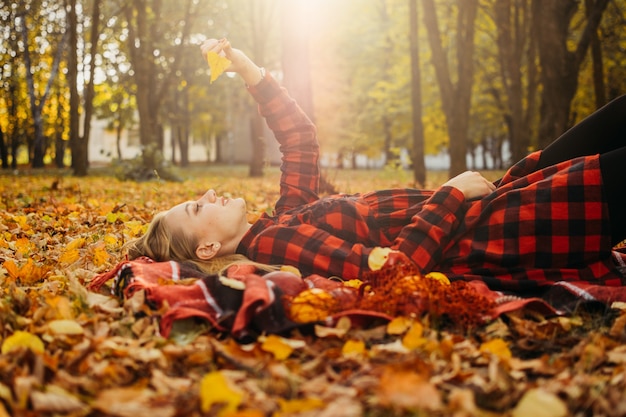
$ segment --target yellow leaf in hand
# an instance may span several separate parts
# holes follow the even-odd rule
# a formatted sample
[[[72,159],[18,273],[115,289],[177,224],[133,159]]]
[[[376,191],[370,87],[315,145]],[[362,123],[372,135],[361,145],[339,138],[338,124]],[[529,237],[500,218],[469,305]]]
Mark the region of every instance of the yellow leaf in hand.
[[[214,82],[230,65],[231,61],[224,57],[214,52],[211,51],[207,53],[207,60],[210,70],[211,70],[210,83]]]
[[[238,407],[242,402],[243,398],[242,394],[230,387],[229,383],[221,372],[217,371],[208,373],[204,376],[200,384],[200,392],[201,408],[204,413],[208,413],[214,405],[220,405],[221,409],[216,416],[224,416],[232,413],[236,411]]]
[[[1,353],[4,354],[8,353],[15,349],[22,347],[29,349],[35,353],[43,353],[45,348],[43,343],[39,337],[35,335],[28,332],[22,331],[15,331],[12,335],[6,338],[3,343],[1,349]]]

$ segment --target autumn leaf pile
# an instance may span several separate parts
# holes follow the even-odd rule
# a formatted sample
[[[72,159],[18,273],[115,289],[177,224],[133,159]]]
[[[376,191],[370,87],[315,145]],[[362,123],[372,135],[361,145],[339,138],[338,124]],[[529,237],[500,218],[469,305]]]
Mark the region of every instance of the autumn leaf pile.
[[[285,336],[265,335],[253,343],[242,345],[198,322],[178,322],[168,340],[159,335],[158,313],[147,308],[140,296],[121,302],[115,298],[86,291],[86,284],[99,272],[110,270],[121,258],[124,243],[144,232],[147,221],[158,211],[200,195],[210,186],[220,194],[245,197],[253,217],[270,208],[277,197],[276,176],[252,180],[229,176],[192,179],[181,184],[154,182],[139,184],[102,177],[80,179],[39,175],[21,176],[0,176],[0,289],[0,416],[220,416],[390,416],[435,415],[476,416],[509,415],[513,416],[626,415],[626,307],[621,305],[584,307],[565,317],[548,317],[520,312],[483,324],[459,328],[450,326],[428,313],[398,315],[391,321],[356,327],[343,318],[333,327],[315,325],[309,332],[295,331]],[[348,192],[379,187],[369,182],[344,184],[337,178],[338,187]]]

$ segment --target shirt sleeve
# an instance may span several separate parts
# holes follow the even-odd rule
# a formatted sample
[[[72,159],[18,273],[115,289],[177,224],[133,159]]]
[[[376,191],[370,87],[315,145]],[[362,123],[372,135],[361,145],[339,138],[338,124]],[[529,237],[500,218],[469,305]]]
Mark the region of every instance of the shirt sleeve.
[[[465,199],[463,193],[454,187],[442,186],[425,202],[421,210],[413,216],[410,223],[404,227],[390,248],[403,252],[410,257],[423,274],[435,270],[437,265],[441,263],[446,248],[456,240],[457,236],[456,232],[465,214]]]
[[[249,243],[248,254],[255,261],[271,264],[285,264],[295,266],[304,274],[317,274],[328,277],[335,276],[346,279],[359,278],[364,271],[368,271],[368,257],[375,245],[348,241],[310,224],[287,225],[280,224],[268,226]],[[392,247],[403,252],[411,258],[423,273],[431,272],[442,259],[444,247],[451,242],[451,237],[458,226],[463,212],[463,193],[452,187],[441,187],[425,203],[421,211],[412,217],[411,222],[404,227]]]
[[[313,201],[318,200],[319,178],[319,148],[315,126],[299,106],[277,82],[268,73],[260,83],[253,87],[249,87],[249,91],[258,103],[260,113],[264,118],[279,144],[279,148],[282,155],[280,187],[280,197],[276,205],[277,214]]]

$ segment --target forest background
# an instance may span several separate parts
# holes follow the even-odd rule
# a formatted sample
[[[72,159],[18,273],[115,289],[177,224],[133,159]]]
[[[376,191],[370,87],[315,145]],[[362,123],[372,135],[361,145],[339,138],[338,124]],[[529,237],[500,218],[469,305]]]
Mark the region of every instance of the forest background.
[[[149,173],[162,169],[165,162],[187,166],[190,138],[216,138],[218,144],[227,140],[232,123],[249,123],[252,152],[249,175],[262,176],[264,164],[263,122],[243,89],[232,87],[233,80],[208,83],[208,69],[197,48],[206,37],[225,37],[274,74],[285,85],[318,126],[322,149],[337,154],[338,164],[349,167],[357,154],[384,155],[386,164],[396,164],[400,149],[408,149],[415,183],[425,184],[424,155],[447,151],[450,156],[450,175],[466,170],[468,153],[476,166],[498,169],[549,142],[587,114],[626,91],[624,0],[343,0],[339,1],[273,0],[186,0],[182,1],[148,0],[28,0],[19,2],[0,2],[2,26],[0,102],[0,154],[3,168],[15,168],[22,162],[37,168],[70,164],[75,175],[87,175],[89,164],[87,153],[92,119],[108,119],[111,130],[138,129],[143,153],[137,162]],[[163,161],[164,128],[172,130],[173,161]],[[27,161],[19,161],[19,150],[27,147]]]

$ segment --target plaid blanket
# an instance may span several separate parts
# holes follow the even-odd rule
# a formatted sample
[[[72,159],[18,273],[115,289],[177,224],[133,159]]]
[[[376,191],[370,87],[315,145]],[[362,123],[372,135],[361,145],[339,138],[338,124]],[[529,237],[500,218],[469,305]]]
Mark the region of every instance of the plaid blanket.
[[[235,265],[229,268],[224,276],[203,273],[191,266],[172,261],[168,262],[155,262],[147,258],[140,258],[135,260],[121,262],[112,270],[95,276],[88,286],[91,291],[99,291],[111,280],[110,294],[123,299],[130,299],[137,291],[145,291],[145,304],[160,315],[160,329],[163,336],[168,337],[176,320],[195,318],[205,320],[217,331],[228,332],[237,340],[250,340],[263,333],[283,333],[311,323],[297,323],[291,320],[282,301],[287,297],[293,297],[311,288],[320,288],[345,305],[351,305],[350,301],[359,296],[359,289],[315,275],[302,278],[289,271],[275,271],[263,275],[252,265]],[[493,319],[504,313],[524,309],[530,309],[545,315],[555,315],[567,313],[582,303],[597,302],[607,304],[617,301],[626,302],[626,287],[606,287],[583,282],[555,282],[539,297],[522,297],[491,290],[482,280],[471,280],[466,283],[478,294],[494,305],[485,319]],[[365,326],[392,320],[391,316],[379,312],[349,308],[334,313],[321,322],[331,327],[342,317],[348,317],[354,326]]]

